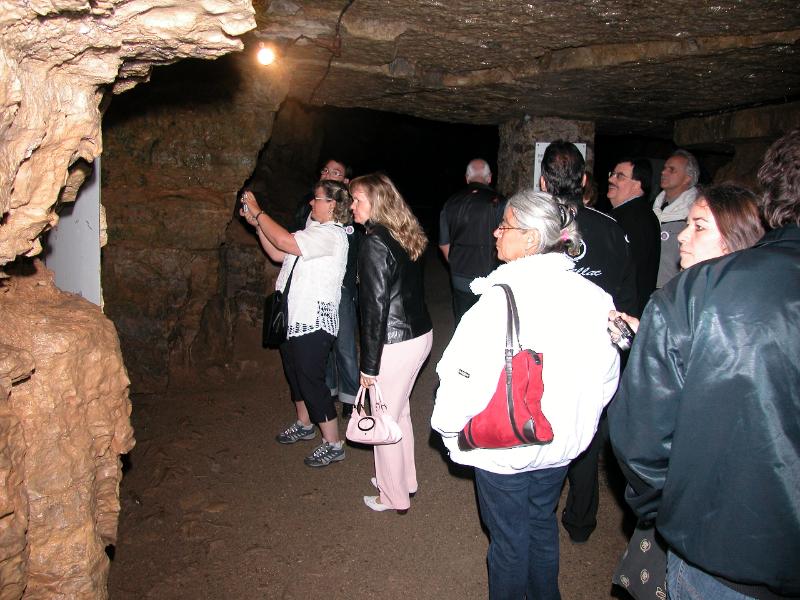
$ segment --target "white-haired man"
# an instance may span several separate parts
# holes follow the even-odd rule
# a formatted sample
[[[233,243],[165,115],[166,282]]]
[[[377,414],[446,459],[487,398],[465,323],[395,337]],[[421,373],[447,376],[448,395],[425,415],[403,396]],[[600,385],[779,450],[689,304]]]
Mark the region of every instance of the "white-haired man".
[[[505,198],[489,186],[492,180],[492,173],[487,161],[477,158],[468,163],[465,176],[467,187],[450,197],[445,203],[440,214],[440,226],[439,247],[450,266],[453,298],[453,307],[456,325],[471,306],[479,299],[470,289],[472,279],[488,275],[498,266],[493,232],[500,222],[505,206]]]
[[[662,170],[660,182],[662,190],[655,199],[653,209],[661,225],[661,253],[656,287],[661,288],[679,272],[680,257],[677,236],[685,227],[689,210],[697,195],[697,185],[700,173],[699,165],[695,157],[686,150],[675,150],[666,161]]]

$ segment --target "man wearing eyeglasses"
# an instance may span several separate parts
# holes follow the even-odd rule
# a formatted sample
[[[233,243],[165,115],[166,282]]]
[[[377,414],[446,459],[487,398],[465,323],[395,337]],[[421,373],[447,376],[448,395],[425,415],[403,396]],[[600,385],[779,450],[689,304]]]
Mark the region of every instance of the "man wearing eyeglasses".
[[[480,298],[471,291],[470,284],[473,279],[486,276],[498,266],[495,244],[493,233],[502,217],[506,201],[504,197],[491,188],[492,172],[487,162],[482,159],[474,159],[468,164],[465,176],[467,187],[450,197],[445,203],[440,214],[440,225],[439,246],[450,267],[455,325],[459,323],[461,318]]]
[[[638,315],[635,272],[624,230],[610,216],[583,205],[583,188],[586,182],[584,157],[573,143],[558,139],[545,149],[541,167],[540,189],[556,196],[576,211],[576,220],[583,239],[581,252],[575,259],[575,271],[611,295],[617,310]],[[598,426],[598,430],[588,448],[572,461],[568,470],[569,491],[562,515],[562,523],[574,543],[586,542],[596,527],[599,502],[598,458],[608,439],[607,419],[603,415]]]
[[[346,184],[350,182],[351,169],[342,162],[335,159],[329,159],[320,170],[319,175],[319,180],[329,180],[338,181]],[[295,212],[295,226],[296,230],[304,229],[311,210],[309,203],[312,194],[309,194],[300,201]]]
[[[651,207],[649,197],[652,169],[647,159],[622,159],[609,174],[608,182],[609,186],[607,196],[613,208],[612,215],[623,229],[628,239],[636,271],[637,299],[637,315],[641,315],[650,296],[655,289],[659,266],[660,252],[660,224]]]

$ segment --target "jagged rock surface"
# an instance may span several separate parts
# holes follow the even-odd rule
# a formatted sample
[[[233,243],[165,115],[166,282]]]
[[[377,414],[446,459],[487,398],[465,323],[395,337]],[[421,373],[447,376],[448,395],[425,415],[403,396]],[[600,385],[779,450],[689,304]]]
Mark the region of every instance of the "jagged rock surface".
[[[128,380],[122,363],[116,331],[99,309],[76,297],[58,291],[45,271],[23,274],[25,264],[12,267],[0,295],[0,441],[0,598],[105,598],[108,561],[103,548],[115,540],[118,511],[119,457],[134,444],[129,422]],[[247,0],[167,0],[156,5],[146,0],[48,0],[26,1],[0,0],[0,225],[0,266],[40,252],[39,234],[58,220],[53,208],[58,201],[71,201],[85,173],[76,163],[93,161],[101,152],[100,105],[107,93],[123,91],[148,78],[152,67],[188,57],[214,58],[242,47],[238,37],[255,25],[252,6]]]
[[[12,510],[3,519],[10,519],[10,527],[2,529],[2,547],[11,550],[0,564],[0,571],[8,571],[10,587],[2,587],[2,598],[105,598],[108,561],[104,547],[115,542],[119,510],[118,485],[121,478],[120,456],[133,447],[127,377],[114,327],[96,306],[78,296],[57,290],[50,272],[37,261],[30,269],[15,268],[0,293],[0,308],[5,322],[15,324],[0,331],[0,349],[12,348],[17,354],[16,364],[0,359],[0,380],[20,380],[0,407],[0,439],[7,440],[0,454],[0,471],[10,464],[6,494],[0,493],[0,504],[8,504]]]
[[[29,377],[34,369],[33,356],[27,351],[18,347],[0,344],[0,533],[0,596],[0,600],[11,600],[21,597],[27,583],[27,570],[28,550],[26,542],[26,532],[28,525],[28,500],[24,482],[25,441],[19,416],[13,410],[8,399],[13,385]]]
[[[543,2],[520,2],[513,0],[450,2],[439,1],[363,0],[332,3],[328,0],[268,0],[257,3],[258,35],[274,43],[293,69],[291,95],[311,104],[365,107],[446,121],[495,124],[527,114],[597,121],[599,129],[609,132],[669,132],[672,119],[692,114],[707,113],[784,100],[798,94],[800,75],[796,67],[800,50],[800,5],[790,0],[772,0],[756,3],[721,0],[712,4],[675,0],[653,3],[618,0]]]

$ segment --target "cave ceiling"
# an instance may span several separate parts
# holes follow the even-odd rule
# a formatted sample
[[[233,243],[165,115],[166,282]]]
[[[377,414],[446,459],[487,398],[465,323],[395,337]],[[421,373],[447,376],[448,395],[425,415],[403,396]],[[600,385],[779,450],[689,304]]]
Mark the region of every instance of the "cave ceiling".
[[[368,108],[451,122],[496,124],[525,115],[594,120],[600,133],[669,134],[675,119],[768,104],[777,104],[800,97],[800,3],[790,0],[696,2],[692,0],[649,2],[618,0],[563,0],[557,1],[477,0],[255,0],[257,28],[247,41],[251,51],[261,43],[275,45],[290,85],[290,96],[312,105]]]

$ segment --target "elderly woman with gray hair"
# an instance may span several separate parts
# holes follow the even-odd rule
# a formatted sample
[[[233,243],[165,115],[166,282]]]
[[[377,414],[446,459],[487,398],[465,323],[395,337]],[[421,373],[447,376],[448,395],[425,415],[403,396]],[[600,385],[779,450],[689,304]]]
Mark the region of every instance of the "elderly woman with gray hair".
[[[502,221],[494,232],[499,259],[505,263],[486,277],[473,280],[471,288],[481,298],[464,316],[436,369],[441,380],[431,421],[434,429],[439,432],[454,462],[474,467],[481,517],[491,536],[487,559],[490,599],[526,598],[533,600],[560,598],[558,586],[559,554],[555,510],[570,461],[586,448],[595,433],[600,415],[617,388],[619,357],[606,332],[608,311],[614,306],[610,296],[572,270],[573,262],[568,254],[577,254],[581,241],[571,210],[548,194],[528,190],[515,194],[508,202]],[[484,410],[495,391],[504,365],[507,308],[505,294],[496,284],[508,284],[515,297],[520,319],[519,344],[542,355],[544,391],[541,400],[542,411],[552,426],[554,438],[550,444],[497,449],[460,450],[456,437],[470,419]]]

